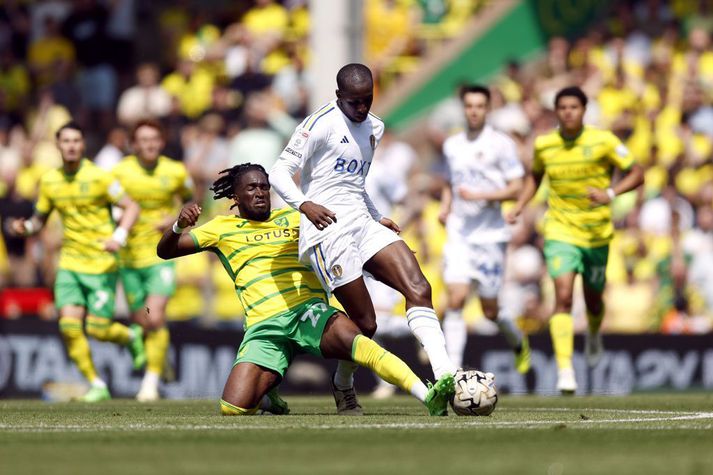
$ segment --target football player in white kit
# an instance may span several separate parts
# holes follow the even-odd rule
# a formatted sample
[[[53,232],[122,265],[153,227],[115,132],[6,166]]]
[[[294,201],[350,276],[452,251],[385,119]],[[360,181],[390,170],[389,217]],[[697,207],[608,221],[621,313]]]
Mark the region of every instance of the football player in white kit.
[[[271,184],[284,201],[302,212],[299,247],[300,258],[310,261],[325,288],[332,292],[364,334],[371,337],[376,331],[375,311],[363,278],[364,270],[405,296],[409,327],[427,352],[436,379],[452,379],[457,368],[450,360],[445,348],[445,339],[431,301],[431,288],[411,251],[397,234],[400,230],[395,223],[378,212],[365,190],[365,181],[375,149],[382,137],[385,126],[381,120],[369,112],[373,99],[373,82],[371,71],[362,64],[352,63],[341,68],[337,75],[337,99],[326,104],[301,123],[270,172]],[[353,374],[357,368],[352,362],[340,361],[334,376],[332,385],[338,412],[342,414],[359,415],[363,413],[353,388]],[[291,177],[301,170],[301,187],[297,186]]]
[[[467,333],[462,313],[471,288],[471,284],[475,283],[485,317],[496,323],[515,353],[515,366],[519,372],[526,373],[530,366],[530,351],[527,338],[517,328],[511,316],[504,315],[498,301],[498,295],[502,286],[505,263],[505,251],[511,233],[501,213],[501,201],[516,199],[523,185],[524,169],[517,155],[515,143],[505,134],[496,130],[485,122],[490,103],[490,92],[485,86],[469,85],[462,88],[460,93],[467,124],[466,130],[450,137],[444,142],[443,149],[449,173],[449,183],[443,188],[440,221],[446,225],[448,238],[444,250],[444,281],[447,287],[448,299],[443,325],[447,349],[451,360],[458,366],[462,365]]]

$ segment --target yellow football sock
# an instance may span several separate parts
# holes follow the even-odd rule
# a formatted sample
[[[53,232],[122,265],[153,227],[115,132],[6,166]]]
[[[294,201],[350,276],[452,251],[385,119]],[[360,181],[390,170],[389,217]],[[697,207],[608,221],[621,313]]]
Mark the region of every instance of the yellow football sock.
[[[147,331],[145,339],[145,347],[147,362],[146,371],[161,375],[165,361],[170,339],[169,331],[165,326],[157,330],[148,332]]]
[[[594,314],[587,311],[588,325],[590,334],[593,334],[598,332],[601,326],[604,317],[605,309],[602,305],[602,309],[599,314]]]
[[[77,366],[82,375],[91,383],[97,378],[97,374],[91,358],[91,352],[88,340],[83,331],[81,319],[69,317],[59,317],[59,324],[60,333],[64,341],[70,358]]]
[[[249,409],[245,409],[231,404],[221,399],[220,402],[220,406],[221,414],[225,416],[230,416],[253,415],[258,411],[259,406]]]
[[[406,392],[410,393],[414,385],[420,382],[420,380],[403,361],[396,356],[389,352],[372,340],[362,335],[357,335],[352,346],[352,357],[353,361],[373,371],[382,379],[387,382],[395,385]]]
[[[550,332],[557,365],[559,369],[563,369],[572,368],[572,360],[574,341],[574,327],[573,318],[570,314],[564,313],[557,313],[550,318]]]
[[[87,318],[87,333],[88,335],[101,341],[107,341],[125,345],[129,343],[131,334],[129,327],[117,322],[115,322],[108,318],[98,317],[89,315]]]

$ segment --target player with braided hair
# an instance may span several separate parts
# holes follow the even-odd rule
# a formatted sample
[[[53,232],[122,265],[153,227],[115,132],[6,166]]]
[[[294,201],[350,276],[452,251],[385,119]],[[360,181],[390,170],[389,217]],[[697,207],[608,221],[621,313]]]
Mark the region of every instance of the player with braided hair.
[[[240,164],[220,172],[220,177],[216,180],[214,182],[210,189],[210,190],[214,192],[214,199],[217,200],[224,198],[233,198],[235,194],[234,188],[236,184],[244,174],[250,171],[259,171],[266,175],[268,174],[265,169],[259,164],[245,163],[244,164]],[[236,202],[229,208],[232,209],[237,206]]]
[[[237,294],[245,312],[245,334],[220,402],[221,412],[226,415],[251,415],[261,409],[281,415],[288,412],[287,404],[279,398],[274,390],[284,375],[294,356],[304,353],[353,361],[372,370],[383,379],[399,387],[422,401],[431,415],[446,415],[448,401],[454,394],[454,378],[442,378],[434,386],[426,387],[404,362],[362,334],[354,323],[343,313],[328,305],[320,283],[310,266],[298,260],[298,249],[300,212],[291,208],[271,209],[269,176],[260,165],[243,164],[223,171],[211,187],[215,199],[230,198],[241,215],[219,216],[185,234],[185,228],[195,225],[202,210],[196,203],[184,206],[171,230],[165,232],[157,248],[158,257],[169,259],[208,250],[215,253],[234,282]]]

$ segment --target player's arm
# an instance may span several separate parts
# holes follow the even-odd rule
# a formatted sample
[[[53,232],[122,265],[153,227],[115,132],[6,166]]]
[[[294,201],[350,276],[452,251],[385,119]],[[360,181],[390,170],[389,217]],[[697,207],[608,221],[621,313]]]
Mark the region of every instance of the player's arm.
[[[609,134],[609,141],[611,148],[610,152],[607,157],[610,163],[624,172],[623,176],[617,183],[606,189],[601,189],[590,187],[588,189],[588,195],[593,204],[604,205],[611,203],[617,195],[630,191],[640,186],[644,181],[644,172],[642,167],[634,161],[634,159],[627,147],[613,134]]]
[[[306,216],[318,229],[322,229],[336,221],[336,214],[323,206],[308,200],[294,181],[293,176],[302,169],[304,164],[318,146],[319,139],[316,135],[317,131],[311,132],[302,129],[298,129],[269,172],[270,183],[281,198],[293,208],[298,210]]]
[[[635,189],[644,183],[644,171],[641,165],[634,163],[629,169],[624,172],[625,174],[617,183],[606,189],[588,188],[588,195],[590,200],[594,203],[604,205],[611,203],[615,197],[621,194]]]
[[[33,215],[29,219],[19,218],[10,222],[9,226],[9,230],[13,235],[28,237],[39,233],[46,223],[48,218],[54,207],[52,197],[50,192],[45,186],[43,179],[40,183],[37,202],[35,203]]]
[[[105,250],[112,252],[116,252],[126,244],[129,232],[138,219],[140,212],[140,207],[138,203],[134,201],[125,194],[114,204],[123,210],[122,216],[110,239],[105,244]]]
[[[506,181],[506,185],[504,188],[495,190],[476,190],[466,187],[460,187],[458,191],[460,198],[467,200],[482,200],[490,202],[499,202],[517,199],[523,187],[525,171],[521,162],[519,159],[516,144],[509,138],[504,138],[498,143],[499,147],[497,165]]]
[[[163,259],[172,259],[178,257],[196,253],[202,250],[196,243],[190,234],[183,233],[184,229],[195,225],[199,218],[202,211],[201,207],[195,203],[190,203],[183,206],[177,219],[171,229],[166,230],[163,235],[157,246],[157,255]]]
[[[441,195],[441,204],[438,217],[439,222],[444,226],[450,213],[453,199],[452,184],[448,181],[443,184]]]
[[[518,198],[519,194],[523,190],[524,180],[523,178],[517,178],[508,181],[506,187],[498,190],[489,190],[479,191],[463,186],[459,187],[458,193],[460,197],[466,200],[476,200],[495,201],[499,202],[511,200]]]
[[[517,201],[509,213],[505,216],[507,223],[514,224],[524,208],[535,195],[543,179],[544,175],[543,171],[535,171],[533,170],[526,174],[523,180],[522,190],[519,195]]]
[[[20,237],[28,237],[39,233],[44,226],[49,216],[36,211],[29,219],[17,218],[10,222],[9,231],[14,235]]]

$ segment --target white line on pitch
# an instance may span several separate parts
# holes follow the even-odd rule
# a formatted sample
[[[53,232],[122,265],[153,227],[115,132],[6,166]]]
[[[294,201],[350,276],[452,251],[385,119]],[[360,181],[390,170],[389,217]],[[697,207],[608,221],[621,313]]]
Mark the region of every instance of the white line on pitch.
[[[509,429],[538,429],[544,426],[554,426],[563,425],[572,429],[591,429],[614,424],[636,424],[631,426],[625,425],[616,429],[653,430],[676,430],[680,427],[665,427],[648,425],[644,423],[661,423],[668,422],[713,419],[713,413],[709,412],[689,413],[672,417],[634,418],[623,418],[596,420],[543,420],[521,421],[490,421],[479,418],[471,421],[461,421],[450,423],[375,423],[353,424],[291,424],[269,425],[207,425],[185,425],[157,424],[95,425],[87,426],[75,424],[24,424],[20,425],[0,424],[0,431],[33,432],[49,432],[152,431],[166,430],[179,431],[196,431],[213,430],[217,431],[270,430],[331,430],[414,429],[432,429],[443,430],[478,428]],[[704,426],[685,426],[689,430],[709,430],[711,425]]]

